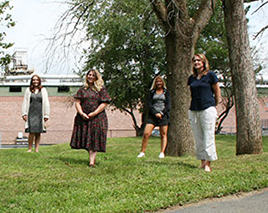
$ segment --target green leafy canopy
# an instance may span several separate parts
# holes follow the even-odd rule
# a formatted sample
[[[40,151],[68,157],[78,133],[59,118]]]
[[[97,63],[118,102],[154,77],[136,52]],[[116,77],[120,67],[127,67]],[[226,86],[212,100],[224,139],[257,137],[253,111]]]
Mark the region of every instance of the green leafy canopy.
[[[4,40],[4,38],[8,35],[5,33],[5,29],[16,26],[15,25],[15,23],[12,19],[11,15],[7,12],[13,8],[10,5],[8,0],[1,2],[0,3],[0,26],[1,30],[0,35],[0,67],[3,68],[10,63],[11,59],[11,56],[5,52],[5,51],[13,45],[12,43],[6,43]]]
[[[128,109],[132,110],[137,108],[143,111],[145,100],[153,78],[158,74],[165,74],[165,55],[164,42],[162,32],[158,26],[156,17],[152,13],[151,8],[146,0],[127,0],[123,1],[117,0],[112,1],[97,1],[93,8],[88,13],[84,21],[87,25],[88,40],[91,42],[91,49],[85,50],[87,61],[84,70],[95,66],[101,70],[105,81],[112,99],[112,104],[117,108],[123,110]]]

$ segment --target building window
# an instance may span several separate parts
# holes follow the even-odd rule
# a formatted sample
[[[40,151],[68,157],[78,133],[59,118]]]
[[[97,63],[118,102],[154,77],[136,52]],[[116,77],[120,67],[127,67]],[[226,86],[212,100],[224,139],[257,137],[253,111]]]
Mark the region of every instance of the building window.
[[[22,90],[21,86],[13,86],[9,87],[9,92],[22,92]]]
[[[61,93],[66,93],[70,91],[70,90],[69,86],[59,86],[58,88],[58,92]]]

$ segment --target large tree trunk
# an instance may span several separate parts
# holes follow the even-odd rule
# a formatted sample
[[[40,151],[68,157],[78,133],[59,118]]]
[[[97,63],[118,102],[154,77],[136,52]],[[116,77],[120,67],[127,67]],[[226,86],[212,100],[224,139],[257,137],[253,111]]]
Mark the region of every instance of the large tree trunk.
[[[193,46],[191,45],[191,41],[187,41],[183,42],[171,34],[166,37],[165,44],[166,42],[168,73],[168,87],[170,91],[172,99],[172,109],[170,113],[171,123],[169,127],[168,138],[168,143],[166,151],[166,155],[176,156],[180,156],[189,153],[193,152],[194,148],[194,140],[188,117],[188,111],[190,104],[190,92],[189,88],[187,84],[188,78],[191,74],[191,58],[193,54]],[[187,43],[189,45],[180,45]],[[180,54],[183,52],[185,54]]]
[[[224,8],[225,22],[227,33],[227,37],[229,49],[230,64],[233,83],[235,96],[236,114],[237,134],[236,153],[237,155],[244,154],[255,154],[262,153],[262,136],[259,118],[259,109],[257,97],[257,93],[253,68],[253,66],[247,31],[247,25],[243,5],[243,0],[222,0]]]

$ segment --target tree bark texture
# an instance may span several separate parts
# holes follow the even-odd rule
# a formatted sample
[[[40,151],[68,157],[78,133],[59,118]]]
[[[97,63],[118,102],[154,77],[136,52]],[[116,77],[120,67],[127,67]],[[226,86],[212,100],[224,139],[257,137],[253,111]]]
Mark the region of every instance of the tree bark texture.
[[[171,122],[169,127],[168,138],[168,142],[166,151],[166,155],[175,156],[180,156],[194,152],[194,140],[188,117],[188,111],[190,104],[190,90],[187,84],[188,78],[192,73],[192,63],[191,59],[194,53],[195,45],[198,39],[200,33],[208,22],[213,12],[215,0],[202,0],[199,8],[198,8],[194,17],[189,17],[187,9],[187,0],[156,0],[152,1],[150,0],[154,10],[166,34],[165,39],[166,50],[167,70],[168,88],[171,94],[171,106],[170,118]]]
[[[234,90],[236,111],[237,136],[236,143],[236,155],[247,154],[257,154],[262,153],[262,136],[261,127],[259,119],[259,108],[257,98],[257,93],[253,68],[253,64],[251,54],[247,29],[247,24],[243,4],[243,0],[222,0],[223,4],[225,20],[225,24],[227,32],[227,38],[229,49],[229,54],[231,71]]]
[[[170,91],[172,99],[172,107],[170,112],[171,122],[169,127],[168,138],[168,143],[166,151],[166,155],[176,156],[180,156],[194,151],[194,140],[188,117],[188,111],[190,104],[190,91],[187,82],[188,78],[191,74],[191,59],[193,52],[193,47],[190,45],[183,46],[180,41],[174,38],[171,34],[167,36],[165,41],[166,45],[167,57],[166,57],[168,69],[168,88]]]

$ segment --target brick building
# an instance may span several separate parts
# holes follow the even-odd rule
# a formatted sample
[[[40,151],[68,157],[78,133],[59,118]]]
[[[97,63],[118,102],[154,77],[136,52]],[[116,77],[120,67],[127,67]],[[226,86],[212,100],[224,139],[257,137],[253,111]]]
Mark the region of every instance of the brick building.
[[[49,97],[51,108],[49,127],[48,128],[47,133],[42,134],[42,138],[41,143],[49,144],[60,143],[64,143],[69,142],[72,133],[73,123],[76,112],[74,105],[72,105],[69,98],[63,96],[59,97],[55,96],[53,97]],[[17,136],[19,132],[23,132],[24,137],[29,134],[24,133],[24,122],[21,116],[21,108],[23,97],[15,96],[0,96],[0,126],[1,140],[3,144],[14,144]],[[112,110],[108,107],[106,111],[108,118],[109,126],[108,137],[126,137],[135,136],[135,129],[134,131],[132,120],[130,116],[120,112],[119,110]],[[139,122],[140,122],[140,116],[138,112],[135,113]]]
[[[73,123],[76,112],[75,108],[71,99],[73,93],[82,85],[81,80],[78,76],[40,76],[45,81],[41,84],[48,90],[51,109],[51,113],[50,124],[46,133],[42,135],[41,143],[46,144],[65,143],[70,141],[73,125]],[[4,144],[14,144],[15,140],[19,133],[23,133],[24,137],[28,135],[24,132],[24,122],[21,117],[21,107],[23,99],[23,95],[25,90],[29,85],[30,76],[25,76],[21,77],[17,76],[13,76],[5,79],[5,81],[0,82],[0,141]],[[123,113],[118,110],[112,110],[109,106],[106,110],[109,123],[108,137],[128,137],[135,136],[135,131],[133,127],[133,123],[131,117],[127,114]],[[223,124],[222,132],[228,134],[236,132],[235,111],[235,107],[233,107]],[[261,122],[264,129],[268,128],[268,97],[259,98],[260,116]],[[138,111],[135,114],[139,125],[140,123],[141,116]],[[223,110],[223,106],[218,106],[218,114]],[[265,88],[257,88],[262,90],[262,94]],[[55,82],[48,81],[54,79]]]
[[[63,143],[69,142],[72,133],[73,123],[76,112],[73,102],[72,95],[83,85],[80,77],[76,75],[61,76],[55,75],[40,75],[42,81],[42,85],[48,90],[51,111],[50,116],[49,126],[46,133],[41,135],[42,139],[41,142],[46,144]],[[0,132],[1,136],[0,141],[4,144],[14,144],[17,136],[23,133],[23,137],[29,135],[24,132],[24,122],[21,116],[21,108],[25,89],[30,85],[29,81],[32,76],[26,75],[21,76],[6,76],[5,79],[0,82]],[[107,107],[106,112],[108,116],[109,128],[108,133],[108,137],[126,137],[135,136],[135,131],[132,120],[130,116],[117,110],[113,110],[111,107]],[[140,119],[141,117],[138,111],[135,113],[138,124],[140,124]]]

